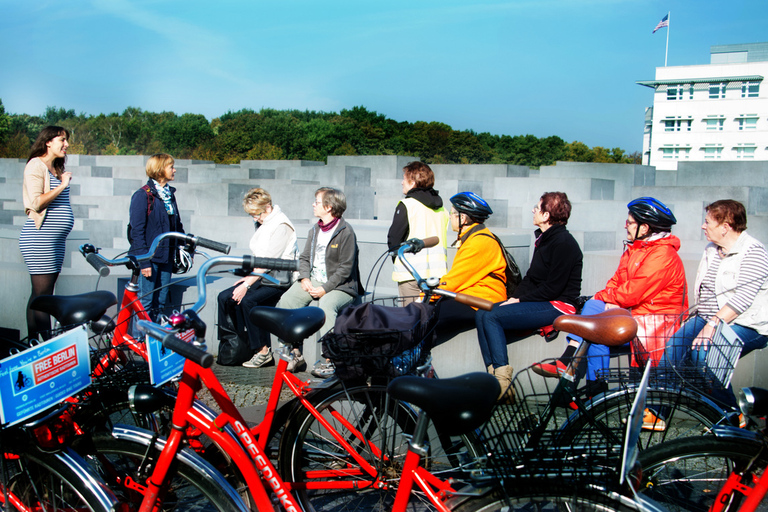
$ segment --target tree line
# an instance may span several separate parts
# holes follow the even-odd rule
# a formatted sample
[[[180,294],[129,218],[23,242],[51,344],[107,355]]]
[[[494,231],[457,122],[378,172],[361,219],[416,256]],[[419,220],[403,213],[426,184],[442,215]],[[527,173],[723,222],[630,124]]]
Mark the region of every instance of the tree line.
[[[92,115],[78,114],[72,109],[48,107],[42,116],[6,113],[0,99],[0,158],[26,158],[31,144],[41,129],[48,125],[60,125],[71,131],[69,154],[108,155],[149,155],[163,151],[181,159],[207,160],[227,164],[247,160],[306,160],[325,161],[328,155],[413,155],[427,163],[508,164],[538,167],[564,161],[611,163],[642,163],[639,152],[628,154],[621,148],[590,147],[579,141],[567,143],[558,136],[539,138],[532,135],[495,135],[468,130],[460,131],[440,122],[399,122],[361,106],[334,112],[262,109],[258,112],[248,109],[227,113],[209,122],[203,115],[187,113],[180,115],[170,112],[152,113],[131,106],[120,113]]]

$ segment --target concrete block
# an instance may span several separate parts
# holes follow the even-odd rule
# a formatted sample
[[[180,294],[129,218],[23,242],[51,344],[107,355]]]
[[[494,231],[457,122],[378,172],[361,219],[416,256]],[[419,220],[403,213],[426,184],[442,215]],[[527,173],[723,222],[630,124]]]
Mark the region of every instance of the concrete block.
[[[254,180],[274,180],[276,176],[276,169],[271,169],[270,169],[252,168],[248,169],[249,175],[249,179]]]
[[[118,196],[131,196],[140,188],[147,182],[136,179],[113,179],[113,195]]]
[[[112,167],[100,166],[92,166],[91,169],[91,176],[93,177],[112,178]]]
[[[590,200],[613,200],[614,198],[615,180],[593,178],[591,181],[591,185]]]
[[[343,216],[348,219],[373,219],[374,215],[375,193],[373,187],[367,186],[347,186],[346,189],[347,208]]]

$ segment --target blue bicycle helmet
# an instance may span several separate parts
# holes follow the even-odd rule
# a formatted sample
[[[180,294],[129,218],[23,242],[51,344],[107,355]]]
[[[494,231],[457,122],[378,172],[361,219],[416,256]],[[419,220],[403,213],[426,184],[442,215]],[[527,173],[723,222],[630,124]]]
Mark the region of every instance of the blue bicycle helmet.
[[[677,222],[675,217],[671,210],[660,201],[652,197],[640,197],[628,203],[627,208],[634,219],[640,224],[646,224],[652,228],[656,228],[663,231],[669,231],[673,225]]]
[[[493,212],[488,203],[479,196],[472,192],[460,192],[449,199],[456,211],[467,215],[478,222],[484,222]]]

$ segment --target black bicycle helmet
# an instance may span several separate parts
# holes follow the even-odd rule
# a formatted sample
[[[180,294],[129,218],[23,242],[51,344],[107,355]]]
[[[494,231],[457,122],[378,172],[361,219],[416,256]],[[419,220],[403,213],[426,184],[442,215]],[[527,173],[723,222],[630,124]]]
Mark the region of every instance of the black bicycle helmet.
[[[456,211],[467,215],[478,222],[484,222],[493,212],[488,203],[479,196],[472,192],[460,192],[449,199]]]
[[[640,224],[646,224],[653,228],[657,228],[663,231],[669,231],[673,225],[677,222],[675,217],[671,210],[660,201],[652,197],[640,197],[628,203],[627,208],[634,219]]]

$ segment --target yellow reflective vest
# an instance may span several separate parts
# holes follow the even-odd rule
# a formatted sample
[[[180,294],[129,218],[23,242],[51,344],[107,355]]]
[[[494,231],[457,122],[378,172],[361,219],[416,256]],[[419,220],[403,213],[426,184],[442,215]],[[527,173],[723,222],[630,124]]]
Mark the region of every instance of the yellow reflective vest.
[[[447,273],[447,229],[450,218],[448,213],[444,207],[434,210],[429,208],[416,199],[412,198],[406,198],[401,201],[406,207],[409,226],[408,239],[415,238],[423,239],[434,236],[438,236],[440,240],[439,244],[430,248],[426,248],[415,254],[409,254],[407,258],[421,276],[422,278],[441,277]],[[395,282],[405,282],[415,279],[396,258],[392,277]]]

